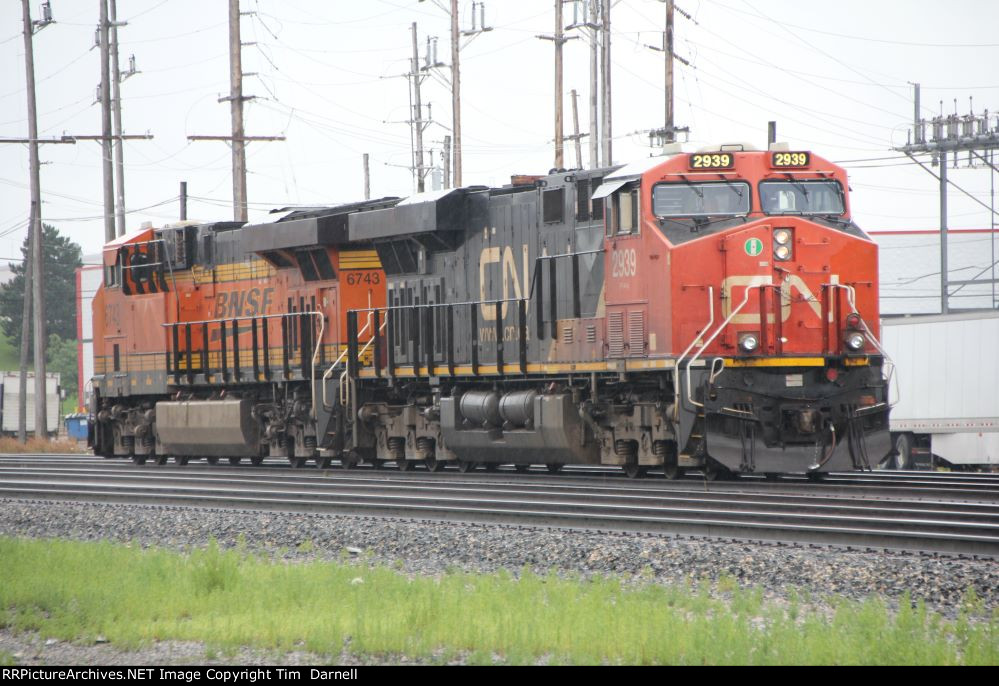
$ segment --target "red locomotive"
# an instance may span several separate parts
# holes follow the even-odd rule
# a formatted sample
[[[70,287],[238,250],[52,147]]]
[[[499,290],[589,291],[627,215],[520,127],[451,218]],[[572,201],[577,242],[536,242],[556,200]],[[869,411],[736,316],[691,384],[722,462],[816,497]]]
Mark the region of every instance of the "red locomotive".
[[[648,160],[638,165],[522,178],[503,188],[470,187],[336,207],[295,211],[270,224],[171,227],[132,235],[105,248],[106,282],[95,302],[96,357],[94,449],[98,454],[160,459],[286,457],[295,465],[314,459],[320,465],[394,462],[403,470],[422,462],[428,468],[542,464],[556,472],[564,463],[618,465],[631,477],[661,468],[670,479],[691,467],[711,478],[723,473],[804,473],[869,468],[888,455],[888,388],[878,336],[877,246],[852,222],[845,170],[807,151],[753,151],[742,145]]]

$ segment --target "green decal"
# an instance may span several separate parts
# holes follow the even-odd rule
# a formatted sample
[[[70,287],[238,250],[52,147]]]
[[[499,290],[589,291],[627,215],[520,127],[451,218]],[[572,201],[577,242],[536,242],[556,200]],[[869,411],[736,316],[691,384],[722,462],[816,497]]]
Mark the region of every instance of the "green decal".
[[[762,253],[764,248],[763,243],[759,238],[750,238],[745,242],[744,247],[746,254],[752,257],[758,256]]]

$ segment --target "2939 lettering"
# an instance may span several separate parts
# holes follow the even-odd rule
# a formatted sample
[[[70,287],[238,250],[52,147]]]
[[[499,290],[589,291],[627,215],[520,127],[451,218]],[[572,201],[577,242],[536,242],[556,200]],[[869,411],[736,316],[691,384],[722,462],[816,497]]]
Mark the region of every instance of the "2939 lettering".
[[[810,153],[806,152],[777,152],[772,154],[771,166],[777,168],[787,168],[791,167],[798,168],[810,166]]]
[[[693,169],[726,169],[734,167],[734,158],[732,154],[728,153],[708,153],[704,154],[694,154],[690,156],[690,167]]]

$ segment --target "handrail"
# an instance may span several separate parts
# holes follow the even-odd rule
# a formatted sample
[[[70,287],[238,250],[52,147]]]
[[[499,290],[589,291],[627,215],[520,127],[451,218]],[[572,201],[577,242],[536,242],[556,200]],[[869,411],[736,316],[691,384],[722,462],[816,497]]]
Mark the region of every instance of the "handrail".
[[[350,390],[348,386],[343,383],[348,374],[349,370],[345,368],[341,375],[338,388],[340,395],[341,405],[346,406],[350,398]],[[375,339],[387,325],[388,319],[386,319],[375,334],[365,344],[358,352],[358,360],[367,352],[369,347],[373,344]],[[325,383],[324,385],[324,404],[325,402]],[[349,379],[350,383],[353,384],[353,379]]]
[[[336,367],[345,359],[348,353],[347,347],[336,359],[322,376],[323,387],[322,392],[323,407],[328,407],[328,400],[326,390],[326,381],[328,381]],[[362,329],[358,333],[358,341],[361,337],[371,325],[373,320],[373,313],[377,308],[371,308],[368,310],[364,310],[369,312],[367,321]],[[313,404],[315,408],[314,397],[313,399]]]
[[[279,318],[302,317],[312,317],[318,320],[319,329],[311,360],[313,370],[321,354],[323,343],[322,339],[325,331],[325,315],[319,311],[305,311],[301,312],[280,313],[244,318],[249,320]],[[227,323],[235,320],[227,318],[220,319],[182,321],[161,323],[161,327],[169,327],[192,326]],[[310,383],[313,406],[313,415],[316,419],[315,400],[315,374],[311,373]]]
[[[710,318],[708,322],[700,331],[705,332],[710,329],[714,322],[714,311],[713,290],[713,286],[708,286]],[[703,336],[695,335],[691,342],[676,361],[675,368],[678,376],[680,372],[680,365],[683,359]],[[675,385],[674,421],[679,421],[680,403],[680,389],[679,378],[677,378]]]
[[[897,368],[893,360],[886,352],[881,344],[857,309],[855,301],[855,287],[844,284],[823,284],[835,288],[841,288],[846,291],[848,302],[851,308],[852,313],[857,315],[866,334],[878,351],[888,363],[889,368],[887,373],[888,379],[889,396],[887,399],[888,406],[892,407],[899,401],[901,396],[898,379],[895,373]],[[896,393],[896,397],[894,403],[890,398],[893,379]]]
[[[705,350],[726,327],[730,322],[742,309],[748,303],[751,291],[751,287],[747,286],[745,290],[745,295],[742,301],[719,326],[708,340],[702,344],[696,353],[688,364],[686,372],[687,390],[687,398],[690,403],[698,407],[703,407],[703,404],[695,401],[691,396],[690,375],[690,368]],[[721,368],[716,374],[714,371],[714,361],[711,370],[712,377],[716,377],[721,372]],[[716,359],[722,359],[722,369],[724,366],[724,361],[721,357]]]

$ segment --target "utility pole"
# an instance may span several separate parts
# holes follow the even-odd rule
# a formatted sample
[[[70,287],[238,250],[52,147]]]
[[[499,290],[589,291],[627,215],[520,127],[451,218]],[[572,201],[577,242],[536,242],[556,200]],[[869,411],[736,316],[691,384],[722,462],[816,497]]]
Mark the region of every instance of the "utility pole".
[[[605,167],[613,164],[612,143],[612,110],[611,87],[611,33],[610,18],[611,0],[602,0],[601,32],[603,37],[601,54],[602,80],[602,128],[603,153],[602,163]]]
[[[563,100],[563,45],[574,37],[565,37],[563,27],[563,6],[564,0],[555,0],[555,30],[554,35],[537,35],[539,39],[553,41],[555,48],[555,132],[554,136],[555,148],[554,168],[559,169],[564,168],[564,136],[563,113],[564,109]]]
[[[956,98],[954,114],[937,116],[928,121],[920,117],[920,84],[913,84],[915,111],[913,130],[909,132],[907,144],[893,149],[905,154],[939,181],[940,235],[940,268],[941,313],[946,314],[952,310],[949,299],[966,286],[992,286],[993,290],[999,281],[994,277],[987,279],[975,278],[968,280],[950,280],[948,268],[948,183],[966,194],[968,193],[948,180],[948,167],[953,152],[953,162],[956,170],[962,153],[967,153],[969,167],[977,159],[985,163],[993,174],[999,170],[989,163],[986,154],[990,155],[999,148],[999,119],[987,110],[981,115],[976,115],[972,109],[967,115],[958,115]],[[939,176],[914,156],[928,153],[933,155],[933,164],[940,167]],[[995,208],[968,194],[971,199],[988,210],[993,223],[997,214]],[[951,286],[957,287],[951,292]]]
[[[33,52],[33,24],[31,20],[28,0],[22,0],[29,138],[30,192],[31,196],[30,229],[31,291],[34,315],[33,322],[34,345],[35,397],[35,437],[43,440],[47,439],[47,407],[45,389],[46,374],[45,357],[46,340],[45,331],[45,315],[42,288],[44,282],[42,229],[40,187],[40,166],[37,135],[37,122]],[[22,352],[22,379],[27,375]],[[26,397],[26,382],[22,381],[22,397]],[[22,324],[22,330],[30,324],[26,319]]]
[[[112,91],[111,98],[113,105],[113,132],[116,137],[122,135],[119,57],[118,50],[118,25],[116,17],[116,0],[108,0],[109,5],[110,33],[110,71]],[[116,205],[116,233],[119,237],[125,235],[125,207],[123,157],[123,141],[116,139],[114,144],[115,185]]]
[[[38,144],[75,144],[75,140],[66,136],[56,139],[37,139],[37,133],[32,34],[53,22],[49,3],[42,4],[43,19],[31,21],[27,0],[22,0],[26,39],[25,45],[29,124],[29,138],[0,138],[0,144],[25,144],[29,146],[29,177],[31,198],[28,228],[28,247],[25,262],[21,336],[20,340],[18,420],[18,440],[23,443],[27,441],[27,368],[33,328],[37,337],[37,330],[40,325],[44,336],[44,321],[36,317],[33,321],[31,316],[34,301],[41,302],[42,278],[35,279],[35,274],[40,273],[43,251],[36,247],[41,241],[40,163],[38,149]],[[43,380],[44,385],[44,346],[35,345],[34,357],[37,366],[40,349],[42,358]],[[46,400],[42,392],[41,399],[43,417],[47,417]],[[38,410],[37,379],[36,375],[36,420]]]
[[[450,135],[444,137],[443,166],[444,164],[444,188],[448,189],[452,187],[451,178],[451,154],[452,140]]]
[[[674,101],[674,23],[675,9],[674,0],[666,0],[666,28],[664,36],[665,70],[665,125],[667,142],[675,142]]]
[[[452,95],[452,126],[453,146],[451,167],[453,171],[453,187],[460,187],[462,183],[462,153],[461,130],[460,81],[460,40],[461,36],[472,38],[482,33],[493,30],[485,25],[485,2],[472,2],[472,29],[467,31],[460,31],[459,23],[458,0],[451,0],[449,13],[451,22],[451,65],[450,84]],[[448,12],[440,0],[433,0],[434,4]],[[481,25],[477,27],[477,17]]]
[[[180,220],[183,221],[187,220],[187,203],[188,199],[187,188],[187,182],[183,180],[180,184],[179,202],[180,200]]]
[[[601,28],[599,21],[599,9],[601,0],[575,0],[574,7],[574,21],[567,29],[578,29],[587,31],[590,44],[589,95],[589,164],[591,169],[596,169],[599,165],[600,131],[598,112],[599,97],[598,92],[598,58]]]
[[[574,141],[575,146],[576,164],[576,168],[583,169],[581,143],[581,138],[588,134],[581,134],[579,130],[579,121],[577,100],[578,94],[574,88],[569,95],[571,95],[573,119],[573,128],[574,132],[572,136],[568,136],[570,140]]]
[[[253,141],[285,141],[285,136],[246,136],[244,128],[243,103],[257,96],[243,96],[242,80],[240,22],[239,0],[229,0],[229,45],[230,67],[230,95],[218,99],[219,103],[228,101],[230,105],[232,132],[230,136],[210,136],[198,135],[188,136],[189,141],[224,141],[231,144],[232,156],[233,212],[234,220],[244,222],[248,221],[247,174],[245,149],[246,143]]]
[[[364,191],[364,200],[370,200],[370,180],[369,157],[369,153],[363,153],[363,158]]]
[[[32,286],[33,280],[34,213],[35,207],[32,202],[29,221],[28,250],[25,265],[25,276],[22,313],[22,323],[20,341],[20,366],[18,408],[18,439],[22,444],[27,442],[27,372],[31,333],[28,323],[31,319]]]
[[[677,128],[675,124],[675,98],[674,75],[674,61],[678,60],[688,67],[691,63],[675,53],[675,13],[678,12],[689,20],[693,21],[691,15],[676,7],[675,0],[663,0],[666,6],[666,21],[662,47],[647,45],[651,50],[664,52],[665,72],[664,84],[665,88],[665,120],[663,129],[653,129],[650,133],[650,142],[655,147],[662,147],[675,142],[677,138],[676,134],[680,132],[689,133],[689,127]]]
[[[99,21],[101,80],[100,93],[102,121],[102,167],[104,202],[105,243],[115,240],[115,207],[112,150],[112,130],[110,65],[108,0],[100,0],[100,14]]]
[[[452,105],[453,117],[452,127],[453,143],[453,187],[462,187],[462,150],[461,127],[460,94],[460,61],[458,0],[451,0],[451,55],[452,59],[451,72]]]
[[[231,92],[230,97],[232,132],[232,171],[234,220],[244,222],[248,221],[246,167],[244,132],[242,79],[239,0],[229,0],[229,35]]]
[[[413,119],[412,123],[415,139],[414,171],[417,183],[417,193],[425,192],[425,173],[423,157],[423,131],[425,127],[422,117],[421,82],[422,78],[419,66],[417,31],[417,25],[415,21],[411,24],[412,40],[412,56],[410,77],[412,82],[413,102]]]
[[[940,271],[941,277],[941,314],[948,314],[950,310],[949,306],[948,265],[948,228],[947,185],[948,151],[941,151],[940,162],[940,173],[939,177],[940,193],[939,209],[940,213],[940,255],[941,267]]]

